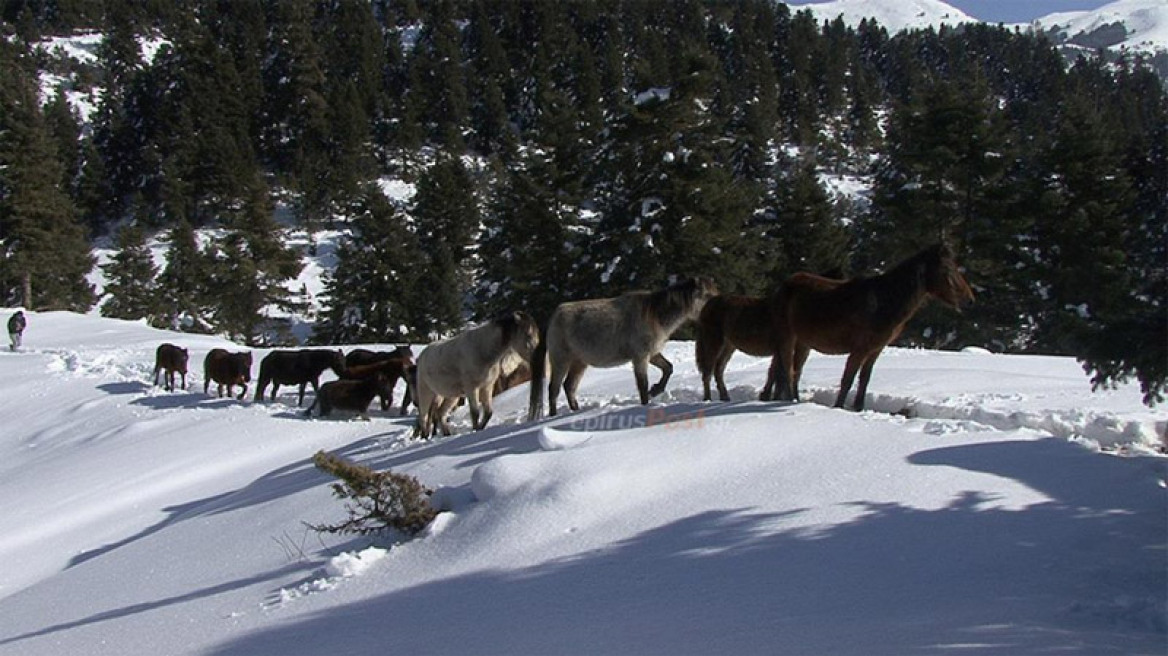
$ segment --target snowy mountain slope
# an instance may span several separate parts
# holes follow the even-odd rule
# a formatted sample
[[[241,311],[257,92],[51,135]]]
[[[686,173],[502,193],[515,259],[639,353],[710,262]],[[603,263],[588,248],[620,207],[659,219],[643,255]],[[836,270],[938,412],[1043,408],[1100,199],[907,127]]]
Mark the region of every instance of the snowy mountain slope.
[[[136,323],[59,313],[32,313],[24,352],[0,352],[0,523],[0,654],[112,654],[653,653],[792,653],[885,654],[973,649],[986,653],[1161,653],[1168,634],[1165,618],[1168,460],[1152,451],[1168,424],[1168,411],[1143,408],[1134,386],[1095,394],[1071,359],[891,349],[876,366],[871,389],[874,407],[903,414],[841,412],[815,403],[764,404],[752,401],[768,362],[736,355],[727,376],[734,402],[702,404],[690,343],[672,343],[666,353],[677,367],[667,397],[645,409],[636,404],[630,369],[590,370],[582,380],[580,413],[524,424],[526,386],[501,395],[492,427],[458,435],[423,444],[407,439],[411,419],[374,412],[372,422],[303,419],[288,387],[272,405],[204,397],[197,363],[222,340],[157,331]],[[433,488],[445,511],[424,535],[408,543],[314,536],[301,522],[334,521],[344,512],[308,459],[321,447],[376,467],[412,474]],[[153,348],[163,340],[188,345],[195,365],[189,390],[167,393],[149,385]],[[831,396],[843,359],[813,355],[805,377],[809,397]],[[1098,452],[1100,444],[1129,453],[1127,458]]]
[[[1050,15],[1034,21],[1033,28],[1042,31],[1053,31],[1066,41],[1089,48],[1105,47],[1114,50],[1127,50],[1155,52],[1168,50],[1168,3],[1163,0],[1118,0],[1092,11],[1059,13]]]
[[[865,18],[874,20],[882,25],[891,33],[909,29],[919,29],[973,22],[978,20],[939,0],[831,0],[826,2],[789,2],[793,11],[809,9],[819,21],[830,21],[840,16],[848,26],[856,26]]]

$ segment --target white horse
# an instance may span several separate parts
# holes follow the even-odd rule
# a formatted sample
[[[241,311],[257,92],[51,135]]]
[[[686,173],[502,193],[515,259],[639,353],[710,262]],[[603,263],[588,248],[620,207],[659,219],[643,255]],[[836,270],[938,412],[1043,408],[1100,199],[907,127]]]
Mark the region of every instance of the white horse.
[[[689,278],[657,291],[633,291],[614,298],[586,300],[559,304],[550,318],[545,339],[533,356],[529,420],[539,419],[543,409],[542,383],[546,370],[550,369],[548,380],[549,414],[556,415],[559,392],[563,387],[570,409],[579,410],[575,392],[587,366],[613,367],[632,362],[637,387],[642,405],[664,390],[674,367],[661,353],[666,341],[684,322],[696,319],[708,299],[717,294],[716,285],[708,277]],[[648,384],[648,364],[652,364],[662,371],[662,377],[651,389]]]
[[[539,342],[538,325],[524,311],[504,314],[454,337],[430,344],[422,351],[417,360],[416,377],[418,417],[414,435],[429,439],[439,427],[445,436],[452,434],[447,419],[450,411],[461,397],[467,397],[474,430],[479,430],[486,426],[492,415],[493,388],[507,361],[515,357],[528,361]]]

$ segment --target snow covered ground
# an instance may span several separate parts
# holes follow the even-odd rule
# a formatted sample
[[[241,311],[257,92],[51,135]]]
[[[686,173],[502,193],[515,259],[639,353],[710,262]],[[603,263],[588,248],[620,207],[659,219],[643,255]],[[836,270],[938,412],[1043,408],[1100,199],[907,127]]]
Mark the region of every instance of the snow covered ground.
[[[526,385],[499,397],[495,422],[483,432],[469,433],[465,415],[455,415],[462,432],[426,443],[408,440],[411,420],[373,411],[373,421],[302,418],[288,387],[273,404],[205,397],[200,362],[211,347],[240,348],[215,338],[167,333],[136,323],[63,313],[31,313],[23,351],[0,354],[0,654],[249,654],[829,654],[992,653],[1163,654],[1168,646],[1168,460],[1155,452],[1168,423],[1168,410],[1143,408],[1134,386],[1093,394],[1080,367],[1071,359],[890,349],[874,368],[869,412],[851,414],[816,403],[764,404],[753,400],[768,363],[739,355],[730,364],[731,403],[702,403],[691,343],[672,343],[667,353],[678,369],[665,398],[645,409],[637,404],[630,368],[588,371],[581,387],[582,412],[525,424]],[[345,512],[309,459],[318,448],[420,478],[446,509],[426,533],[409,542],[317,536],[302,523],[339,521]],[[150,385],[154,348],[167,340],[192,349],[190,388],[169,393]],[[812,355],[805,375],[806,399],[829,402],[842,368],[841,358]]]

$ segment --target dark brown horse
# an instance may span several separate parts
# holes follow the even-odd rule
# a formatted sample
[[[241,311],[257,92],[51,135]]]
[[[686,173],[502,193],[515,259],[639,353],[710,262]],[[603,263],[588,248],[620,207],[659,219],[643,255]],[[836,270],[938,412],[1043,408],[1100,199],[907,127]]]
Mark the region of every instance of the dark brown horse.
[[[320,417],[328,416],[334,408],[355,412],[364,420],[369,421],[368,407],[375,396],[380,396],[384,399],[386,395],[392,394],[387,377],[382,370],[363,377],[355,379],[340,379],[327,382],[321,385],[313,403],[305,413],[306,417],[311,417],[313,409],[319,408],[318,413]],[[360,366],[379,367],[381,363]]]
[[[696,360],[703,382],[704,400],[711,400],[710,378],[715,379],[720,401],[730,401],[723,377],[726,366],[736,349],[757,357],[774,355],[778,349],[777,326],[777,296],[758,297],[737,295],[720,295],[707,302],[698,319],[698,336],[696,342]],[[769,384],[762,392],[762,400],[769,400],[772,394]]]
[[[767,387],[779,383],[780,397],[797,400],[799,379],[810,349],[827,354],[848,354],[835,406],[843,408],[858,371],[860,378],[853,408],[862,410],[874,363],[885,347],[898,337],[907,323],[931,296],[959,311],[962,305],[973,301],[974,294],[958,267],[952,251],[947,245],[939,244],[925,249],[881,275],[841,281],[806,273],[793,274],[784,284],[780,292],[780,313],[778,323],[779,350],[773,358]]]
[[[262,400],[268,384],[272,383],[271,400],[275,399],[280,385],[299,385],[298,407],[302,405],[306,386],[311,384],[315,395],[319,389],[319,377],[327,369],[331,368],[338,378],[343,377],[345,369],[345,358],[342,350],[299,349],[294,351],[276,350],[268,354],[261,362],[255,397],[257,402]]]
[[[252,354],[248,352],[232,353],[220,348],[210,350],[204,360],[204,394],[208,393],[210,383],[214,380],[218,385],[218,396],[223,397],[225,385],[229,397],[235,385],[240,385],[242,389],[238,397],[241,401],[247,392],[247,383],[251,381],[250,372],[252,364]]]
[[[183,390],[187,387],[186,374],[187,376],[189,355],[187,349],[168,343],[164,343],[157,347],[154,371],[154,385],[157,386],[159,373],[164,371],[164,388],[168,391],[174,391],[175,373],[181,374]]]
[[[387,410],[393,405],[393,392],[399,379],[406,380],[406,370],[413,365],[412,357],[407,354],[403,357],[399,352],[383,354],[389,357],[367,361],[363,364],[347,364],[342,380],[363,380],[375,377],[382,377],[385,381],[383,386],[379,387],[380,406],[383,412]],[[407,412],[411,400],[410,387],[407,381],[400,413],[403,417]],[[347,363],[352,354],[346,357]]]
[[[365,365],[387,362],[395,363],[384,368],[389,384],[389,396],[381,396],[381,411],[387,411],[394,403],[394,390],[397,385],[397,378],[405,379],[405,372],[413,363],[413,351],[408,347],[399,347],[390,351],[378,351],[366,349],[352,349],[345,356],[346,378],[363,378],[361,374],[353,375],[351,371],[356,367],[358,372]],[[405,384],[405,395],[402,399],[402,416],[408,411],[413,398],[410,391],[410,384]]]

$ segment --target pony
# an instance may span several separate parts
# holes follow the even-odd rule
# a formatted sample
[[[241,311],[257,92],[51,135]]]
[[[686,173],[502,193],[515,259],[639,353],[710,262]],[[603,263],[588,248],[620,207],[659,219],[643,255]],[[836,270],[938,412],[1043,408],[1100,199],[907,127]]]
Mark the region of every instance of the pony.
[[[208,393],[209,386],[212,381],[218,383],[218,396],[222,397],[226,385],[228,396],[231,396],[233,387],[238,384],[242,387],[241,391],[237,399],[242,400],[247,393],[247,383],[251,381],[250,372],[252,364],[252,354],[248,352],[231,353],[220,348],[210,350],[204,359],[204,394]]]
[[[530,381],[532,373],[530,365],[513,352],[498,363],[499,372],[492,390],[492,395],[497,396],[505,391]]]
[[[705,401],[711,401],[711,377],[715,379],[720,401],[730,400],[724,381],[724,369],[736,350],[740,350],[755,357],[772,356],[777,352],[778,342],[775,328],[778,293],[764,297],[733,295],[721,295],[710,299],[702,310],[698,320],[698,335],[695,345],[697,365],[701,374]],[[764,400],[769,400],[773,392],[769,385],[759,396]]]
[[[364,364],[354,365],[346,367],[342,380],[363,380],[375,377],[383,377],[385,381],[385,386],[379,389],[380,406],[383,412],[389,410],[393,403],[393,392],[399,378],[405,381],[407,368],[413,365],[412,358],[402,359],[395,357]],[[402,416],[406,415],[411,401],[410,386],[407,381],[406,390],[400,410]]]
[[[293,351],[280,350],[272,351],[261,361],[259,377],[254,401],[262,401],[267,384],[273,384],[270,399],[274,400],[280,385],[299,385],[298,407],[302,405],[306,386],[311,383],[314,394],[319,392],[319,376],[327,369],[331,368],[338,378],[343,377],[345,369],[345,356],[341,350],[302,349]]]
[[[500,363],[513,353],[523,360],[529,360],[540,342],[537,323],[525,312],[512,312],[503,314],[451,338],[430,344],[418,356],[416,370],[416,395],[419,410],[414,435],[430,438],[439,427],[447,437],[452,432],[447,421],[449,412],[461,396],[465,396],[469,403],[473,429],[480,430],[486,426],[493,414],[492,393],[497,378],[502,374]]]
[[[174,391],[175,373],[181,374],[182,379],[182,388],[186,390],[187,384],[186,377],[188,370],[189,353],[187,349],[168,343],[163,343],[157,347],[154,371],[154,387],[159,384],[158,379],[160,372],[164,372],[164,390],[169,391]]]
[[[772,387],[778,378],[780,397],[798,401],[798,385],[805,362],[811,349],[827,354],[848,354],[835,407],[843,408],[857,373],[859,382],[853,408],[862,411],[874,363],[886,346],[898,337],[909,321],[931,296],[960,312],[963,305],[974,301],[974,293],[960,271],[952,249],[946,244],[940,243],[921,250],[882,275],[844,280],[836,280],[807,273],[796,273],[785,281],[779,293],[778,349],[772,360],[767,386]]]
[[[324,383],[320,388],[312,404],[305,412],[305,417],[311,417],[313,410],[319,406],[319,417],[329,416],[333,408],[357,412],[362,419],[369,421],[368,408],[370,403],[375,396],[385,397],[392,394],[388,378],[382,370],[371,375],[357,379],[340,379]]]
[[[345,378],[358,379],[366,377],[373,371],[384,371],[387,377],[389,393],[380,396],[381,411],[387,411],[393,405],[393,392],[399,378],[405,381],[406,371],[413,363],[413,355],[409,346],[399,346],[393,351],[381,352],[360,348],[354,349],[345,355]],[[410,386],[407,382],[400,412],[402,416],[407,414],[409,405],[413,401]]]
[[[547,326],[546,337],[533,357],[529,412],[529,420],[538,419],[543,411],[543,380],[547,371],[549,415],[556,416],[558,395],[562,387],[572,412],[579,409],[575,391],[587,366],[609,368],[632,362],[635,380],[642,405],[648,404],[650,398],[664,392],[674,367],[660,352],[671,335],[684,323],[697,317],[710,297],[717,295],[717,287],[711,279],[704,277],[686,279],[656,291],[632,291],[616,297],[561,303],[553,312]],[[649,363],[662,371],[661,379],[650,389],[648,382]]]

